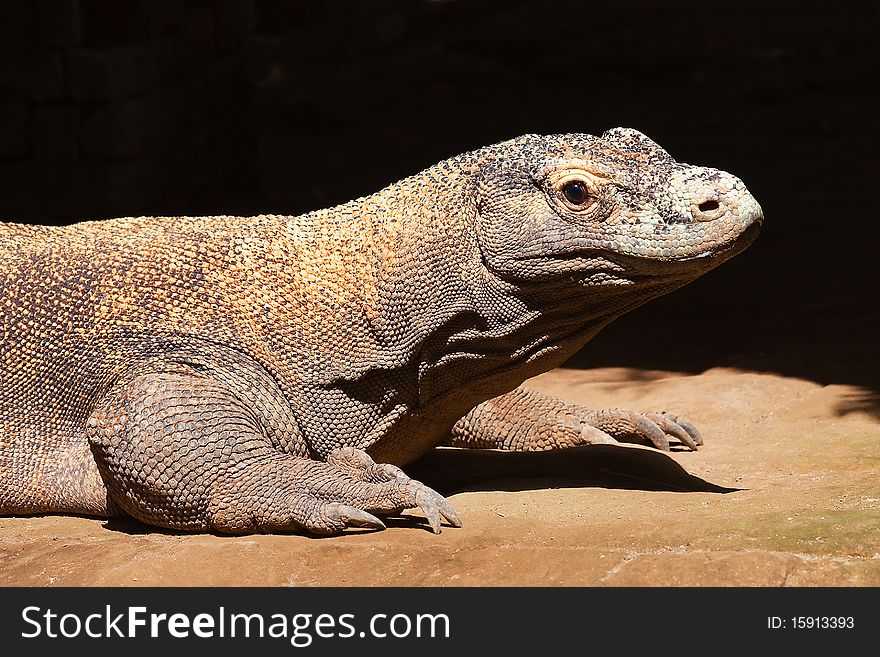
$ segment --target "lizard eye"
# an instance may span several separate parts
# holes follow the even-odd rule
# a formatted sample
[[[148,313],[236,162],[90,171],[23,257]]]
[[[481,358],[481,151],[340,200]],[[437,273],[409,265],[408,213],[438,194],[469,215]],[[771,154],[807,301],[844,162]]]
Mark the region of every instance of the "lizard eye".
[[[575,209],[582,209],[592,204],[596,199],[590,194],[587,186],[584,182],[575,180],[565,183],[561,189],[562,194],[567,203]]]

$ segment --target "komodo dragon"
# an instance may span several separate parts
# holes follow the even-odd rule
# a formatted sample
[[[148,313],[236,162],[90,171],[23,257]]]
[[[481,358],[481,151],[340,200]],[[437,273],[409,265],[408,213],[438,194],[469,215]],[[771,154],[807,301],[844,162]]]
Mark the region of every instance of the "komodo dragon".
[[[615,317],[689,282],[746,248],[758,234],[763,212],[739,179],[722,171],[677,163],[658,145],[634,129],[617,128],[600,135],[529,135],[454,157],[365,198],[299,216],[121,218],[54,227],[0,224],[0,514],[60,512],[109,517],[126,514],[155,527],[237,534],[300,530],[327,535],[352,526],[383,529],[382,517],[419,507],[436,533],[443,521],[460,527],[458,515],[441,495],[403,474],[401,467],[438,445],[515,450],[544,450],[618,441],[642,442],[667,451],[670,437],[695,450],[703,439],[689,422],[669,414],[587,409],[518,386],[528,378],[561,364]]]

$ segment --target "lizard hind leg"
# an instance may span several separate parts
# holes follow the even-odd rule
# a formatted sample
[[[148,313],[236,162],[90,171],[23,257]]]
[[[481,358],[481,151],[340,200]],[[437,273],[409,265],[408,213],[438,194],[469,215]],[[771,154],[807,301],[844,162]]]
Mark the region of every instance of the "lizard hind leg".
[[[454,525],[459,523],[454,511],[439,494],[400,473],[375,464],[368,466],[365,453],[348,448],[323,462],[280,452],[272,446],[257,418],[225,384],[196,372],[162,372],[134,376],[113,388],[88,419],[89,441],[101,474],[113,500],[130,515],[149,524],[181,530],[207,530],[236,534],[302,530],[322,534],[338,533],[349,527],[385,528],[378,515],[392,515],[405,508],[422,507],[434,531],[439,531],[441,517]]]

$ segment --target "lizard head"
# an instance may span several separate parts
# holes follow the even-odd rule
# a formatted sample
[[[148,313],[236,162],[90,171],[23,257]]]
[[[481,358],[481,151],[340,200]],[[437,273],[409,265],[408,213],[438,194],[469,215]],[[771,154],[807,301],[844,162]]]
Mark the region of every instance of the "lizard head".
[[[747,247],[756,236],[763,220],[761,207],[738,178],[721,170],[679,163],[648,137],[633,129],[615,128],[597,137],[579,134],[543,136],[528,135],[495,147],[480,173],[477,203],[479,214],[477,229],[484,265],[497,276],[508,281],[542,281],[555,278],[573,278],[593,288],[667,281],[683,283],[707,271]]]

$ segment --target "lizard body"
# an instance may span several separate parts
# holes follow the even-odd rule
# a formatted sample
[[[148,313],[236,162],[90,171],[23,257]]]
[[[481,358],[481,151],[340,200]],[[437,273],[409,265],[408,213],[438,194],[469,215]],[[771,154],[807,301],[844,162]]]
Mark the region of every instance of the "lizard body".
[[[523,380],[561,364],[615,317],[694,279],[749,245],[763,220],[760,207],[738,179],[721,171],[677,163],[660,147],[636,130],[617,128],[597,137],[586,135],[529,135],[454,157],[365,198],[299,216],[125,218],[54,227],[0,225],[0,513],[66,512],[107,516],[125,513],[160,527],[233,533],[302,529],[329,534],[353,526],[383,527],[380,517],[420,506],[437,532],[441,519],[457,526],[459,519],[445,499],[398,469],[439,444],[529,450],[625,440],[668,449],[668,435],[695,449],[702,440],[690,422],[665,414],[586,409],[519,387]]]

